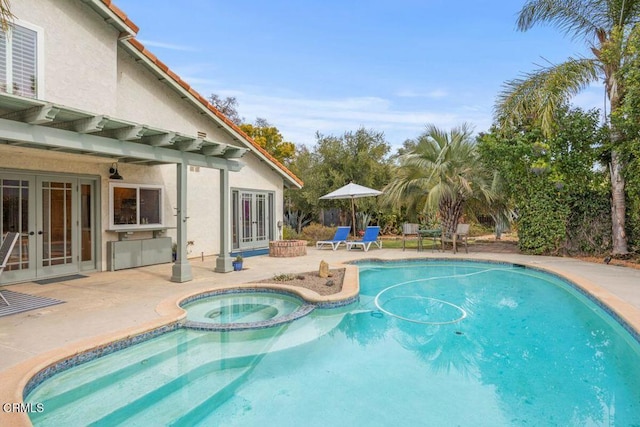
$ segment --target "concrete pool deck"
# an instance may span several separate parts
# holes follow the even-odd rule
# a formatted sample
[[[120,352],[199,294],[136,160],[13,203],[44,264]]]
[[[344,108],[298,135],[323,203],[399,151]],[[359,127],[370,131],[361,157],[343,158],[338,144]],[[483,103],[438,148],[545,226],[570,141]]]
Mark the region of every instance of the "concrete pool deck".
[[[15,403],[15,397],[21,395],[22,390],[16,390],[18,382],[24,375],[26,365],[40,366],[57,353],[71,355],[70,349],[84,349],[93,344],[98,345],[112,341],[116,338],[136,334],[168,322],[171,316],[176,317],[178,312],[175,302],[184,296],[208,290],[268,279],[277,274],[316,271],[321,260],[327,261],[331,267],[350,261],[364,259],[444,258],[501,261],[528,265],[561,274],[586,289],[608,305],[640,332],[640,270],[608,265],[590,263],[570,258],[531,256],[517,254],[482,252],[458,253],[387,249],[372,249],[368,252],[339,250],[319,250],[309,247],[306,256],[291,258],[250,257],[245,259],[245,270],[226,274],[214,273],[215,257],[191,260],[194,280],[181,284],[169,282],[172,264],[167,264],[122,271],[92,273],[85,278],[45,285],[26,283],[7,286],[2,289],[63,300],[65,303],[0,318],[0,400],[2,404]],[[21,425],[25,419],[0,410],[0,425]]]

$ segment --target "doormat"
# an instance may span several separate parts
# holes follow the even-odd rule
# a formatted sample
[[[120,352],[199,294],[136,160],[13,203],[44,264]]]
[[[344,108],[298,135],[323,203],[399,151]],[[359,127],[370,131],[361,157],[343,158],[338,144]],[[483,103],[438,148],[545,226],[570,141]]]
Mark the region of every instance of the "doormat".
[[[60,304],[66,302],[59,300],[50,298],[35,296],[7,290],[1,290],[0,294],[5,302],[6,301],[7,305],[0,305],[0,317],[6,316],[49,306]]]
[[[44,285],[61,282],[67,281],[84,278],[89,277],[84,275],[78,274],[73,274],[75,275],[71,275],[58,277],[34,281],[32,282],[40,285]]]

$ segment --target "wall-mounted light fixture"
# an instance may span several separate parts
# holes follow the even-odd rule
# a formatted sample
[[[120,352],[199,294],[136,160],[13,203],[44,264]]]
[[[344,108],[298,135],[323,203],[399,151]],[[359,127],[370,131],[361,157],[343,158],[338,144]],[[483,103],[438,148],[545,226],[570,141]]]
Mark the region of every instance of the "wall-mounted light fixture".
[[[124,178],[119,174],[118,170],[118,166],[117,163],[113,163],[110,168],[109,171],[110,175],[109,179],[117,180],[121,180]]]

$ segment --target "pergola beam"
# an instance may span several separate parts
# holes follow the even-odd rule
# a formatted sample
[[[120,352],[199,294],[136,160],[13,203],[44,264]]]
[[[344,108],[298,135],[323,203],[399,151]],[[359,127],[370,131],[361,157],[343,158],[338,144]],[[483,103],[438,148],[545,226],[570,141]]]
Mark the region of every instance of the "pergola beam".
[[[11,112],[2,116],[2,119],[23,121],[32,125],[38,125],[52,122],[60,111],[61,110],[50,103],[40,106],[36,106],[22,110]]]
[[[239,171],[244,165],[238,161],[209,156],[193,152],[182,152],[171,148],[155,147],[135,142],[112,139],[96,135],[78,133],[50,127],[34,126],[13,120],[0,119],[0,139],[7,140],[10,145],[34,146],[44,149],[58,148],[78,153],[88,153],[122,159],[134,159],[147,160],[165,164],[186,162],[190,165],[206,167],[216,169],[228,169],[232,171]]]

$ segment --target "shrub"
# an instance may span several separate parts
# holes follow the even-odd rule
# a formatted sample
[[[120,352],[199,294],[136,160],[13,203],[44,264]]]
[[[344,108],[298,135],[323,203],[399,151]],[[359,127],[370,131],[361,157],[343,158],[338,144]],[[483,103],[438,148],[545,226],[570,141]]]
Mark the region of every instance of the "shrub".
[[[283,240],[294,240],[299,238],[299,236],[292,227],[286,224],[283,227],[282,233],[283,237],[282,235]]]
[[[301,234],[301,238],[308,241],[310,244],[314,244],[318,241],[331,239],[334,235],[337,229],[336,227],[327,227],[317,223],[312,223],[304,228],[303,229]]]
[[[278,274],[274,275],[273,280],[277,282],[284,282],[293,280],[297,277],[293,274],[287,273],[280,273],[282,274]]]
[[[550,188],[542,188],[546,183],[542,181],[542,185],[530,192],[530,197],[519,206],[518,234],[519,240],[519,247],[522,252],[536,255],[547,254],[558,254],[566,235],[568,209]]]

